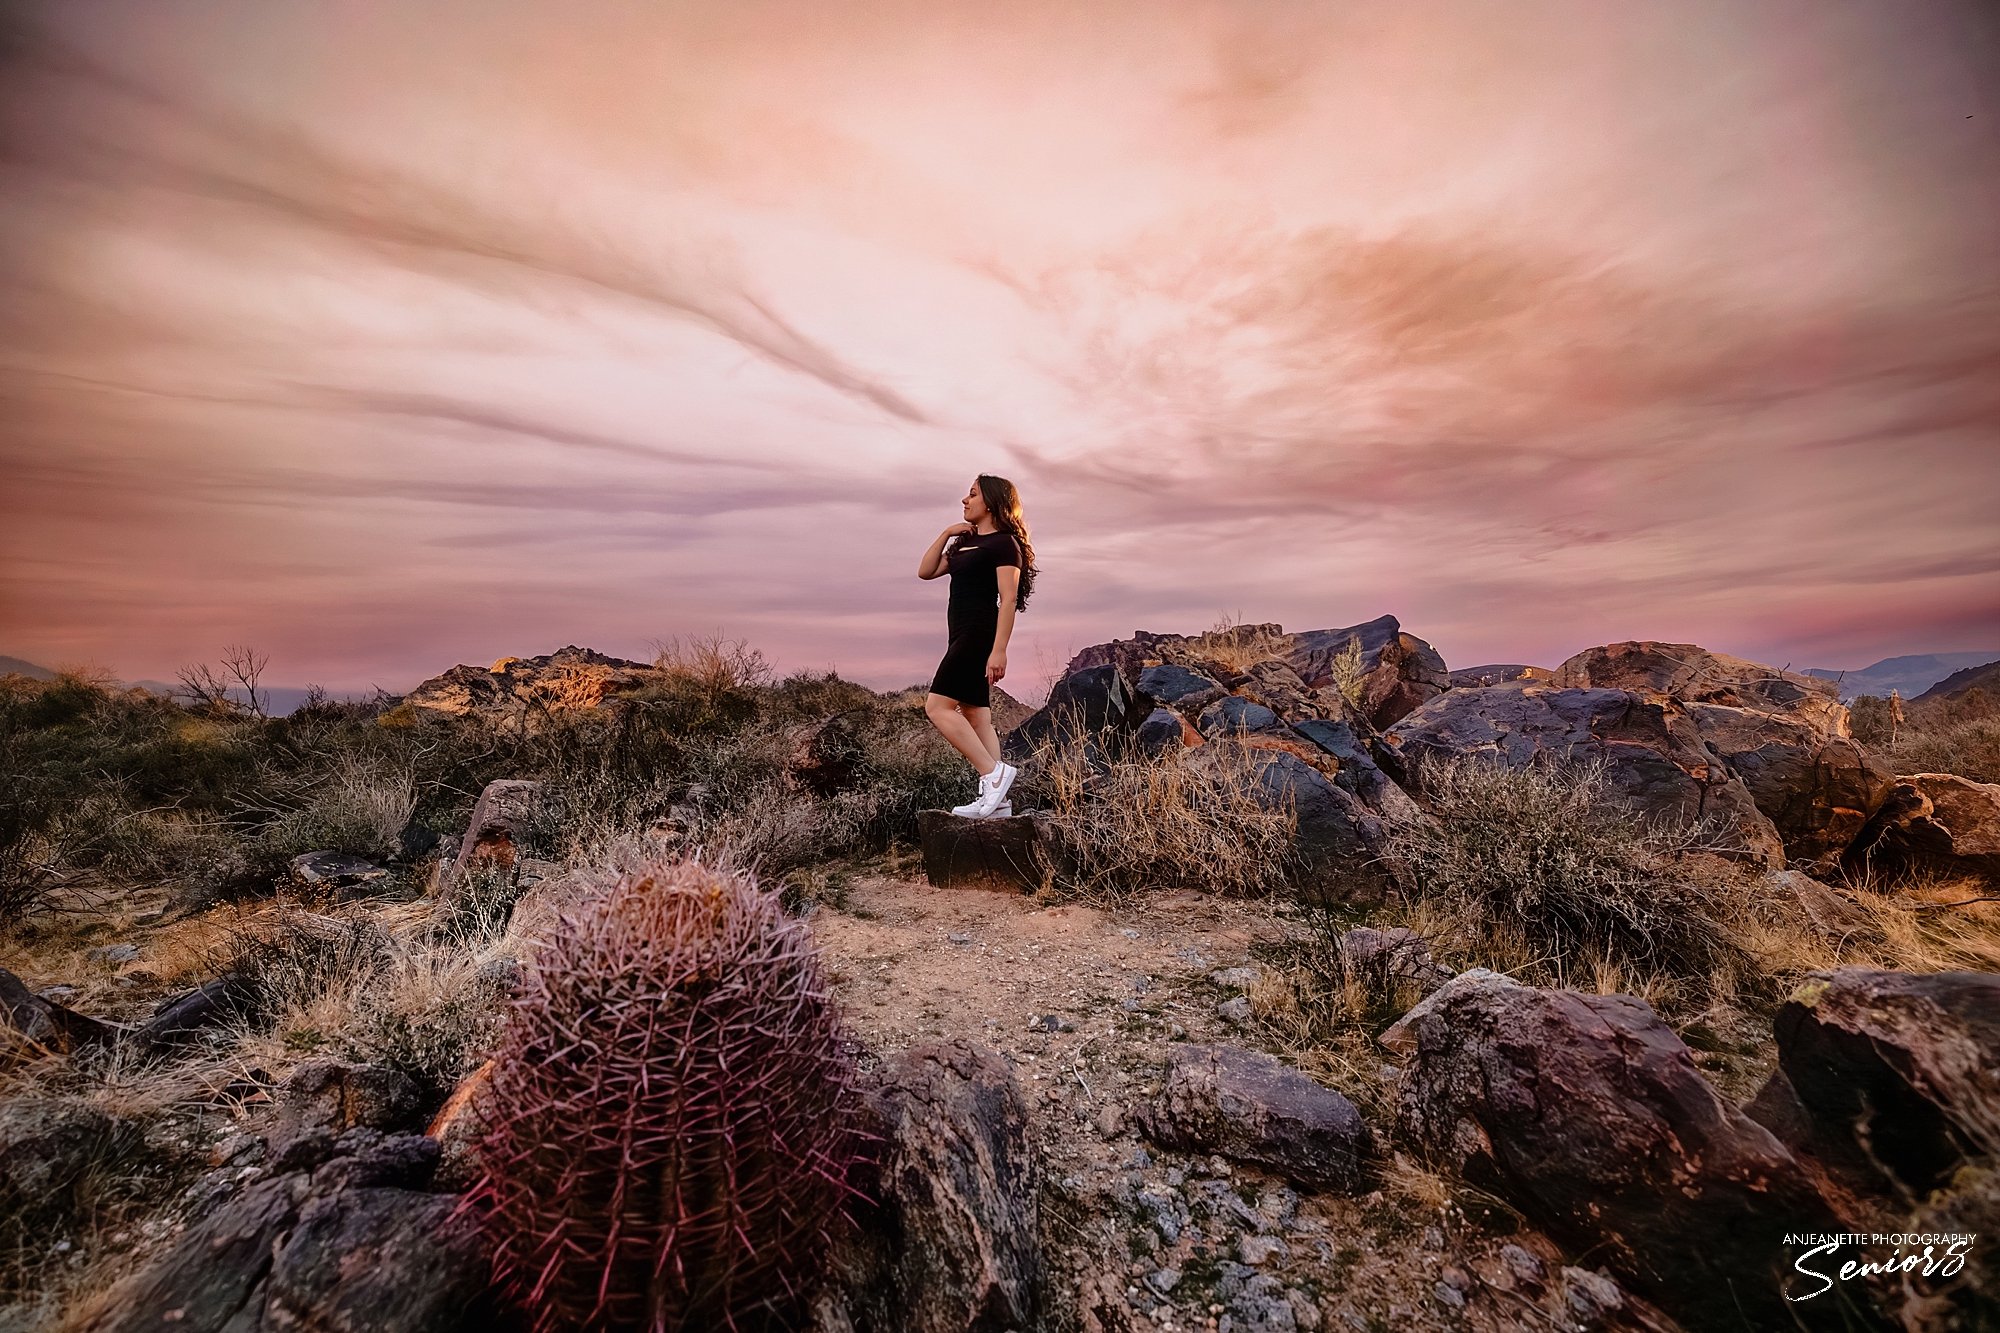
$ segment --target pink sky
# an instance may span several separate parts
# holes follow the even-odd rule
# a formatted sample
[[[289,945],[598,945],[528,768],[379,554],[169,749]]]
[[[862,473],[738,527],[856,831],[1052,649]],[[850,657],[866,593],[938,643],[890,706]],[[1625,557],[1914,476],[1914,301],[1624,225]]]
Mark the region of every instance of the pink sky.
[[[269,653],[271,682],[401,690],[450,666],[578,643],[633,657],[678,634],[746,638],[782,670],[829,667],[881,689],[928,679],[944,644],[944,587],[913,570],[978,470],[1020,485],[1044,574],[1016,629],[1008,688],[1033,700],[1075,648],[1142,629],[1198,633],[1224,616],[1309,630],[1393,614],[1456,665],[1557,661],[1587,646],[1634,637],[1686,641],[1772,663],[1855,668],[1891,654],[2000,648],[2000,16],[1978,3],[1687,0],[1551,3],[714,3],[709,4],[51,2],[19,11],[0,69],[0,654],[166,679],[240,641]]]

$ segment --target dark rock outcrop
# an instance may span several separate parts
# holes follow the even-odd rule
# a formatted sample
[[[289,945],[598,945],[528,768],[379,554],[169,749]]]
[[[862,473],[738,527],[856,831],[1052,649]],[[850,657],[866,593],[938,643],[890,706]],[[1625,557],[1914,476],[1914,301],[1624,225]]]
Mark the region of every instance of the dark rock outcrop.
[[[1787,1149],[1769,1131],[1722,1100],[1698,1072],[1687,1049],[1650,1008],[1636,998],[1533,988],[1490,976],[1457,978],[1409,1016],[1415,1044],[1402,1086],[1399,1120],[1407,1136],[1471,1181],[1507,1199],[1557,1239],[1591,1253],[1688,1327],[1719,1330],[1789,1327],[1795,1314],[1809,1327],[1868,1326],[1869,1313],[1785,1301],[1788,1261],[1779,1239],[1787,1233],[1836,1233],[1846,1230]]]
[[[410,1077],[394,1069],[373,1065],[353,1065],[327,1058],[303,1062],[286,1078],[278,1097],[278,1115],[270,1136],[274,1147],[316,1128],[335,1134],[356,1127],[390,1131],[413,1126],[422,1096]]]
[[[831,1263],[834,1280],[817,1303],[813,1327],[826,1333],[983,1333],[1040,1327],[1046,1296],[1037,1206],[1042,1168],[1028,1133],[1027,1109],[1007,1060],[990,1050],[957,1040],[919,1045],[888,1061],[868,1099],[882,1141],[880,1159],[863,1189],[876,1203]]]
[[[1295,846],[1301,864],[1302,884],[1308,893],[1329,900],[1361,902],[1380,895],[1393,883],[1380,858],[1387,837],[1380,817],[1310,763],[1289,752],[1252,747],[1250,762],[1255,765],[1255,795],[1272,809],[1289,803],[1298,819]],[[1233,747],[1246,745],[1242,740],[1226,739],[1212,741],[1189,755],[1189,763],[1198,767],[1239,761]]]
[[[1925,773],[1897,777],[1880,806],[1846,852],[1849,863],[1879,862],[1886,867],[1921,866],[1970,875],[2000,887],[2000,784],[1977,783],[1951,774]]]
[[[1968,972],[1913,974],[1846,968],[1813,975],[1781,1008],[1774,1021],[1781,1070],[1796,1108],[1781,1123],[1803,1136],[1793,1141],[1851,1187],[1916,1199],[1939,1187],[1968,1162],[2000,1157],[2000,975]],[[1784,1106],[1782,1093],[1773,1091],[1768,1104]]]
[[[1165,1148],[1216,1154],[1278,1173],[1309,1189],[1353,1193],[1369,1187],[1374,1146],[1370,1133],[1352,1102],[1271,1056],[1235,1047],[1179,1044],[1172,1050],[1163,1089],[1137,1116],[1144,1134]]]
[[[483,1299],[489,1270],[484,1249],[470,1218],[454,1217],[455,1198],[388,1186],[316,1190],[316,1177],[293,1173],[255,1182],[191,1229],[154,1265],[118,1285],[80,1330],[85,1333],[385,1333],[471,1333],[494,1326],[494,1312]]]
[[[1342,656],[1350,639],[1359,640],[1362,674],[1358,707],[1373,727],[1387,728],[1450,687],[1450,675],[1443,659],[1428,642],[1403,632],[1395,615],[1385,615],[1368,622],[1343,628],[1311,631],[1295,635],[1287,660],[1307,684],[1316,687],[1333,683],[1333,663]]]
[[[1617,689],[1567,688],[1524,680],[1480,689],[1452,690],[1433,699],[1382,734],[1382,754],[1391,774],[1407,788],[1420,782],[1420,756],[1484,755],[1517,770],[1548,759],[1604,760],[1610,797],[1635,814],[1685,822],[1712,816],[1736,855],[1780,869],[1784,864],[1784,844],[1771,820],[1761,812],[1746,785],[1708,750],[1688,714],[1672,698]]]
[[[1053,685],[1044,706],[1001,738],[1003,757],[1017,764],[1031,755],[1038,745],[1060,742],[1073,735],[1087,735],[1096,739],[1111,756],[1121,753],[1126,742],[1152,708],[1152,703],[1136,692],[1119,668],[1109,664],[1070,671]]]

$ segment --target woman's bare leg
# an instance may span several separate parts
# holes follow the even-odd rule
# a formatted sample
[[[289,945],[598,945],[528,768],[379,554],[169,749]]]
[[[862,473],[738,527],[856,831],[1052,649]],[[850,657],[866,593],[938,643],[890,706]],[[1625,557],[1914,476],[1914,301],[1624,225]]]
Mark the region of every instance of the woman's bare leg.
[[[992,723],[992,712],[990,707],[966,708],[962,711],[985,746],[989,757],[987,765],[981,769],[982,774],[991,770],[1002,758],[999,739]]]
[[[972,722],[961,709],[958,701],[931,692],[924,703],[927,717],[948,742],[966,758],[981,776],[993,770],[996,760],[987,751],[985,742]]]

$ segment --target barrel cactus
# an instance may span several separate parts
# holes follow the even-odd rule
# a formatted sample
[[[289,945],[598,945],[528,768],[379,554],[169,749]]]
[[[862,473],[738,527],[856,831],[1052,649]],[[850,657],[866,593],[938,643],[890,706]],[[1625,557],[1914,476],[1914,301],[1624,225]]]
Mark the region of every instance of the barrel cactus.
[[[810,933],[743,869],[626,846],[603,870],[582,877],[578,895],[543,933],[520,994],[512,1001],[491,1069],[476,1149],[483,1173],[464,1204],[478,1214],[493,1244],[496,1280],[531,1317],[536,1333],[573,1329],[672,1331],[782,1327],[791,1322],[854,1193],[847,1183],[865,1148],[853,1067]]]

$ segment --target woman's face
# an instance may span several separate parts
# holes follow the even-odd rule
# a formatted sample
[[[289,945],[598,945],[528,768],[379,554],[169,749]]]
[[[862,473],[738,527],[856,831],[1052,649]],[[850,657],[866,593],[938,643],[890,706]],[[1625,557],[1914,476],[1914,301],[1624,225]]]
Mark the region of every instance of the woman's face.
[[[962,503],[965,519],[976,525],[986,517],[988,510],[976,481],[974,481]]]

